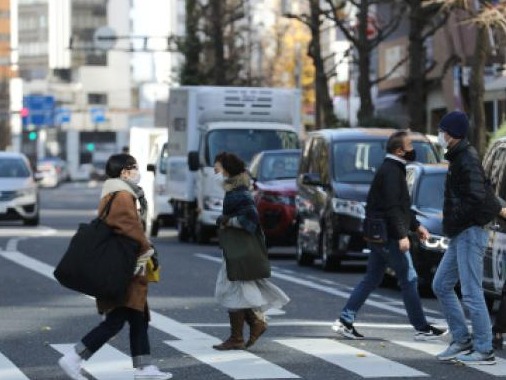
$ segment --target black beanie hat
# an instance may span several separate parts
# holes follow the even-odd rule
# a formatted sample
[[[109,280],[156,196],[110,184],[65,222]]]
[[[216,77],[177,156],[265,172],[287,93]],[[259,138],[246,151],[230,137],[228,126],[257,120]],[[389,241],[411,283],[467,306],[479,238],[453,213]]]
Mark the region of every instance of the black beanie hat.
[[[440,121],[439,128],[447,133],[452,137],[457,139],[461,139],[466,138],[469,127],[469,122],[466,114],[460,111],[454,111],[446,114]]]

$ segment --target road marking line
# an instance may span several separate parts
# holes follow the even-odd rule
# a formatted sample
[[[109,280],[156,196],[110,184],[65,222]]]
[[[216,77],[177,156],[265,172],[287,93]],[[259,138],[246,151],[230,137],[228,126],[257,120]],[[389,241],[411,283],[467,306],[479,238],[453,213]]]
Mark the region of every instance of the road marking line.
[[[408,348],[419,351],[423,352],[432,356],[434,356],[439,353],[446,349],[447,344],[440,342],[431,342],[403,341],[393,340],[392,343]],[[498,357],[496,357],[496,365],[466,365],[466,366],[491,375],[498,376],[504,376],[506,373],[506,360]]]
[[[424,377],[429,375],[410,367],[357,348],[328,339],[282,339],[274,341],[283,345],[311,355],[366,378],[389,377]]]
[[[329,294],[348,299],[351,293],[339,290],[332,287],[321,285],[299,277],[287,275],[273,271],[271,273],[271,277],[280,279],[285,281]],[[368,299],[365,304],[381,309],[386,310],[399,315],[408,316],[404,308],[400,308]],[[223,262],[221,258],[216,257],[206,254],[197,253],[195,256],[209,261],[220,263]],[[441,313],[435,310],[424,308],[424,312],[441,316]],[[396,302],[399,300],[385,297],[385,300],[388,300],[392,302]],[[433,322],[433,318],[428,318],[428,322]]]
[[[7,357],[0,353],[0,379],[5,380],[29,380],[29,378],[22,373]]]
[[[295,379],[300,377],[275,364],[266,361],[246,351],[239,350],[231,351],[217,351],[211,347],[214,344],[220,343],[220,340],[213,338],[194,340],[166,341],[164,343],[184,353],[185,353],[235,379]]]
[[[129,380],[134,378],[133,373],[132,361],[130,357],[108,344],[106,344],[88,360],[83,362],[83,366],[84,370],[93,376],[96,380]],[[57,351],[63,354],[74,348],[74,344],[50,344]]]
[[[200,361],[208,364],[220,371],[236,379],[254,379],[279,378],[299,378],[299,376],[287,371],[281,367],[246,351],[242,351],[233,355],[233,360],[237,360],[241,362],[241,366],[236,366],[232,363],[228,363],[232,357],[230,352],[218,352],[212,349],[212,345],[220,342],[219,339],[151,310],[150,312],[151,320],[150,325],[153,327],[174,337],[181,340],[178,342],[170,341],[166,343],[177,349],[181,348],[182,352],[190,354]],[[56,280],[53,275],[54,268],[42,262],[20,252],[10,252],[0,251],[0,256],[5,258],[34,271],[56,282]],[[122,380],[126,377],[105,377],[98,380]],[[244,372],[244,367],[255,368],[253,372],[249,374]],[[90,371],[93,375],[98,378],[94,373]],[[118,360],[113,358],[115,363]],[[107,355],[111,356],[110,351]],[[92,370],[96,371],[95,366]]]

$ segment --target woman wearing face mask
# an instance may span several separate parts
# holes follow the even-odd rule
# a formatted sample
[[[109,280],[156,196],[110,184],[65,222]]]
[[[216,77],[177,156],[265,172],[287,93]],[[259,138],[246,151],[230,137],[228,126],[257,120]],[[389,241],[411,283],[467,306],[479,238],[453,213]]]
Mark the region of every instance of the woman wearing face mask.
[[[135,157],[123,153],[111,156],[106,165],[106,173],[109,178],[104,183],[98,210],[99,216],[114,195],[109,213],[105,219],[106,223],[118,233],[129,237],[137,241],[140,245],[135,272],[123,303],[119,304],[103,299],[96,299],[98,312],[105,315],[105,320],[87,334],[68,352],[59,361],[59,365],[70,378],[80,380],[86,379],[81,370],[82,360],[87,360],[107,342],[120,331],[127,321],[130,326],[130,348],[134,369],[134,379],[139,380],[157,379],[162,380],[171,378],[172,374],[162,372],[155,366],[151,364],[149,339],[148,335],[149,311],[147,302],[148,282],[146,275],[146,267],[148,260],[152,260],[155,268],[158,264],[153,256],[154,250],[144,233],[141,217],[146,211],[147,205],[142,189],[138,186],[140,175]],[[139,203],[140,210],[136,209]]]
[[[252,346],[267,329],[267,325],[263,312],[271,308],[280,308],[290,301],[283,291],[266,279],[262,278],[249,281],[229,281],[227,277],[227,270],[225,260],[218,275],[215,294],[218,302],[228,310],[231,329],[231,336],[222,343],[212,347],[217,350],[228,350],[243,349]],[[244,230],[253,235],[259,232],[260,227],[258,214],[252,197],[249,191],[250,178],[246,172],[244,163],[234,154],[223,152],[215,157],[215,173],[222,173],[224,179],[223,184],[225,191],[225,196],[223,204],[223,214],[218,218],[217,223],[220,228],[235,228]],[[250,329],[249,340],[245,343],[243,336],[244,321],[248,324]]]

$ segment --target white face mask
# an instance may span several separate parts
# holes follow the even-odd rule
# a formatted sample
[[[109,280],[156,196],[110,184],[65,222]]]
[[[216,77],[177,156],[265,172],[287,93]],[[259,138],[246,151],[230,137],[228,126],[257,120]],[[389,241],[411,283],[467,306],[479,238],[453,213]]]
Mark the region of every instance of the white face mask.
[[[214,177],[215,181],[219,183],[220,184],[222,184],[224,180],[224,177],[222,173],[220,172],[216,173],[214,173]]]
[[[445,132],[441,131],[438,134],[438,142],[444,150],[448,148],[448,141],[446,141],[445,136]]]
[[[138,185],[139,184],[141,179],[141,175],[139,171],[134,169],[130,170],[130,175],[128,178],[128,180],[134,184]]]

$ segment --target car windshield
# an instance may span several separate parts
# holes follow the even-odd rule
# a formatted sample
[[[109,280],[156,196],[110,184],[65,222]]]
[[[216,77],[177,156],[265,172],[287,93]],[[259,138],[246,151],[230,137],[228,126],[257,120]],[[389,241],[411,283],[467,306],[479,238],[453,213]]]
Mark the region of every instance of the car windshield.
[[[300,158],[299,154],[293,153],[295,154],[265,154],[262,163],[260,172],[258,178],[261,181],[265,181],[279,179],[288,179],[297,177],[298,167]]]
[[[15,158],[2,158],[0,161],[0,178],[26,178],[30,176],[30,171],[27,166],[25,162],[21,159]]]
[[[334,159],[333,172],[333,176],[336,181],[346,183],[367,184],[371,183],[377,170],[382,163],[386,153],[386,140],[368,140],[360,141],[341,141],[333,143],[333,155]],[[413,146],[416,151],[417,161],[424,163],[438,163],[438,160],[433,148],[429,142],[421,141],[413,141]]]
[[[288,149],[297,149],[299,144],[298,137],[296,132],[275,130],[245,129],[243,130],[233,129],[213,130],[208,134],[206,152],[207,164],[211,167],[217,154],[224,151],[236,154],[248,165],[254,155],[265,150]]]
[[[414,203],[417,208],[421,210],[429,210],[439,212],[441,212],[443,208],[444,192],[446,173],[438,173],[436,174],[429,174],[421,177],[415,201]]]

